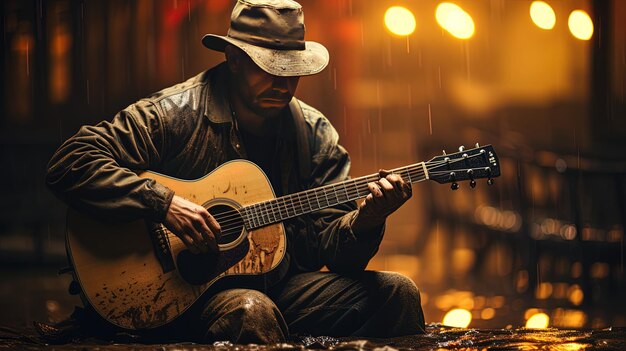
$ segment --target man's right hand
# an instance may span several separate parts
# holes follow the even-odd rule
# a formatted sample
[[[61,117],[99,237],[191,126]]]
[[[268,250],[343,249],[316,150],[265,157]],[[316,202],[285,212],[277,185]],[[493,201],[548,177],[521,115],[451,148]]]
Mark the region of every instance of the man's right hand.
[[[213,216],[203,207],[174,194],[163,224],[172,232],[179,237],[190,251],[195,254],[208,252],[219,253],[219,248],[217,243],[217,239],[221,234],[221,228]]]

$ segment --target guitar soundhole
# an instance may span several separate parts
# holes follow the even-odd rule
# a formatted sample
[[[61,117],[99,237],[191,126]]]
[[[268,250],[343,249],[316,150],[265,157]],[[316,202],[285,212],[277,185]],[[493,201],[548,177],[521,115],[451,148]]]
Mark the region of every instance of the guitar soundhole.
[[[231,206],[223,204],[219,204],[208,208],[208,211],[217,221],[220,225],[221,229],[221,235],[217,242],[221,246],[229,246],[240,238],[243,233],[244,223],[242,218],[238,210]]]

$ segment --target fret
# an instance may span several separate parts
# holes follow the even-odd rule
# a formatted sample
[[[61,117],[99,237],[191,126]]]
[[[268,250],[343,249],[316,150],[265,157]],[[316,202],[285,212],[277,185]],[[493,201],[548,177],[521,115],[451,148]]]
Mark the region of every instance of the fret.
[[[256,204],[255,205],[255,209],[258,215],[257,219],[258,217],[259,226],[263,226],[264,225],[263,220],[263,214],[261,209],[261,205],[262,204],[258,203]]]
[[[318,206],[317,210],[318,209],[321,209],[322,208],[320,204],[319,199],[317,195],[317,190],[313,190],[313,195],[314,193]]]
[[[354,199],[356,199],[360,197],[358,186],[356,182],[356,179],[352,179],[353,185],[356,191],[357,197]]]
[[[308,206],[308,212],[313,212],[314,210],[314,205],[312,202],[310,195],[311,192],[309,191],[307,191],[303,194],[305,194],[305,198]]]
[[[337,203],[338,205],[341,202],[338,197],[338,195],[337,191],[335,187],[335,184],[333,184],[332,187]]]
[[[243,216],[242,216],[244,220],[244,224],[247,229],[251,228],[251,225],[249,217],[248,208],[246,207],[242,207],[240,210],[240,211],[243,210]]]
[[[291,201],[293,212],[294,210],[294,217],[299,215],[297,211],[297,203],[294,201],[295,199],[293,195],[290,195],[289,197]]]
[[[267,203],[269,207],[269,212],[268,216],[270,219],[270,223],[274,223],[277,222],[275,214],[273,205],[274,201],[272,200],[270,201],[267,202]]]
[[[293,211],[293,202],[291,202],[291,205],[288,205],[286,201],[291,199],[289,197],[285,197],[285,205],[287,213],[287,218],[289,218],[293,217],[289,212],[290,207],[291,207]],[[295,210],[294,213],[295,215]]]
[[[285,198],[284,196],[278,199],[283,202],[281,203],[283,204],[279,204],[279,207],[281,211],[281,219],[285,219],[288,218],[288,213]],[[282,211],[282,210],[284,210],[284,215]]]
[[[326,207],[330,206],[330,201],[329,201],[327,193],[325,188],[322,188],[322,190],[324,193],[324,195],[326,199],[326,204],[325,208]]]
[[[295,217],[299,215],[297,211],[297,205],[294,201],[294,197],[295,196],[291,195],[289,197],[291,201]]]
[[[311,211],[307,211],[304,207],[304,205],[302,201],[301,194],[300,196],[301,192],[297,193],[298,200],[300,204],[302,212],[303,213],[309,212]]]
[[[301,193],[298,193],[298,202],[300,205],[300,209],[302,212],[303,213],[307,213],[309,212],[305,206],[306,205],[306,201],[302,201],[302,198]]]
[[[260,227],[259,222],[255,206],[257,205],[255,204],[256,205],[252,205],[251,210],[252,214],[253,212],[253,218],[252,216],[254,227]]]
[[[260,203],[259,206],[261,209],[261,218],[263,221],[263,225],[264,225],[270,222],[269,218],[267,215],[267,207],[266,203]]]
[[[272,201],[270,200],[265,202],[267,211],[268,223],[269,224],[273,223],[275,222],[275,218],[273,218],[273,216]]]

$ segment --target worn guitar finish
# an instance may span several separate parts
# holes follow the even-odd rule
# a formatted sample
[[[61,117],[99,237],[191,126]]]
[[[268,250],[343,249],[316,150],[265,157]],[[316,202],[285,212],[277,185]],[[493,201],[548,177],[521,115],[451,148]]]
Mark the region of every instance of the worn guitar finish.
[[[211,286],[219,279],[226,276],[261,276],[275,269],[285,255],[286,244],[285,231],[281,221],[332,206],[365,197],[370,193],[366,183],[380,179],[378,173],[276,198],[266,176],[258,166],[246,160],[236,160],[224,164],[202,178],[190,182],[151,172],[139,173],[140,177],[151,178],[173,190],[176,194],[207,208],[220,224],[223,233],[219,240],[220,251],[218,255],[205,254],[193,255],[185,246],[181,240],[162,225],[141,220],[128,223],[104,223],[70,209],[67,219],[67,251],[74,268],[75,276],[82,289],[82,295],[104,319],[120,327],[132,330],[153,328],[170,322],[184,312]],[[491,185],[500,172],[497,156],[491,146],[480,147],[474,149],[436,157],[431,160],[392,170],[411,183],[430,179],[442,183],[452,183],[452,189],[458,189],[457,181],[469,180],[472,188],[476,185],[475,179],[488,178]]]

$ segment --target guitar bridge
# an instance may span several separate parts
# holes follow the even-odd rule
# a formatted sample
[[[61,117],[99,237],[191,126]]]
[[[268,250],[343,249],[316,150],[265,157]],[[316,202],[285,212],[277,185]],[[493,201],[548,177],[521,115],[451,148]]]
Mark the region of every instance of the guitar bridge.
[[[172,271],[176,269],[170,249],[170,245],[166,230],[164,226],[160,223],[146,221],[153,246],[153,250],[155,254],[157,259],[161,266],[164,273]]]

